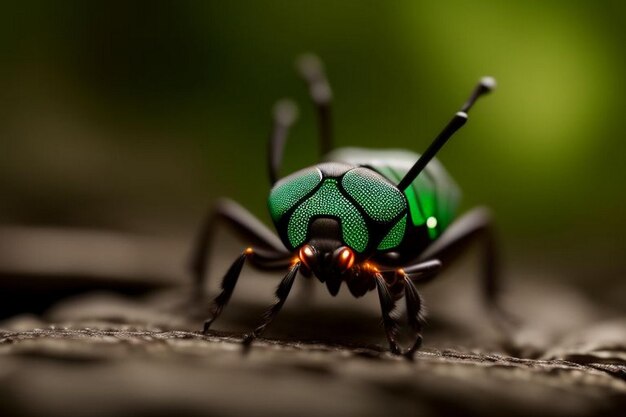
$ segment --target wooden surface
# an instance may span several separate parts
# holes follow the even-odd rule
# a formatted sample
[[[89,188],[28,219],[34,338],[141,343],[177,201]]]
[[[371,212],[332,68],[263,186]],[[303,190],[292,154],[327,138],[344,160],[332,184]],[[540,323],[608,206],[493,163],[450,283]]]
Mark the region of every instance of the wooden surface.
[[[29,299],[44,282],[59,298],[34,298],[33,303],[46,302],[40,313],[6,313],[0,325],[0,415],[5,416],[198,416],[202,415],[333,416],[417,415],[522,416],[624,416],[626,408],[626,320],[620,312],[607,310],[589,301],[578,290],[519,272],[509,275],[506,306],[523,321],[509,347],[503,345],[478,300],[471,258],[422,291],[429,310],[424,347],[412,362],[388,354],[375,294],[356,300],[342,292],[336,299],[329,296],[321,284],[297,281],[292,295],[264,338],[245,355],[239,342],[242,333],[252,328],[272,298],[272,290],[281,277],[245,269],[231,303],[208,337],[199,333],[206,304],[194,305],[184,284],[184,245],[174,244],[159,254],[159,264],[178,271],[171,276],[162,270],[159,279],[149,280],[156,264],[147,260],[145,272],[131,256],[132,270],[126,275],[122,255],[114,268],[106,266],[100,274],[79,273],[82,284],[79,291],[62,292],[67,286],[61,264],[52,278],[26,271],[6,272],[0,282],[0,294],[13,294],[15,307]],[[211,276],[219,276],[236,253],[225,243],[211,267]],[[147,246],[139,245],[136,253],[153,253],[154,241]],[[218,282],[214,277],[207,286],[213,295]],[[83,242],[82,249],[90,253],[89,243]]]
[[[0,333],[0,397],[12,399],[1,404],[2,415],[36,415],[61,416],[89,414],[99,416],[128,415],[259,415],[288,416],[350,415],[359,416],[394,415],[468,415],[551,416],[622,415],[626,400],[626,366],[590,362],[585,364],[560,360],[527,360],[500,355],[463,352],[451,350],[424,350],[411,362],[374,349],[340,347],[311,343],[259,341],[245,357],[237,338],[216,335],[205,337],[186,331],[154,331],[105,327],[101,329],[62,329]]]

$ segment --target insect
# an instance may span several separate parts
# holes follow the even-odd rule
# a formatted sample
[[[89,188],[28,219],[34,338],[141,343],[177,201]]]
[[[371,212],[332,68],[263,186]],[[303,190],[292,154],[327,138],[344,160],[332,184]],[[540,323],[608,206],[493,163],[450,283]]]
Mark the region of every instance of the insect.
[[[203,288],[211,237],[218,222],[226,222],[252,244],[237,257],[223,277],[220,294],[212,301],[210,317],[204,324],[204,334],[229,302],[245,262],[262,270],[288,270],[275,291],[277,301],[267,310],[258,326],[243,338],[247,346],[264,331],[283,306],[299,273],[306,277],[316,276],[334,297],[344,283],[353,296],[360,297],[370,291],[377,291],[386,335],[391,352],[411,357],[422,344],[422,300],[415,284],[428,282],[437,276],[442,266],[450,263],[472,242],[478,240],[483,244],[482,281],[484,298],[493,313],[498,314],[496,256],[489,211],[480,207],[455,220],[460,193],[456,184],[434,157],[451,136],[467,122],[469,112],[476,100],[496,87],[492,77],[482,78],[465,103],[422,154],[401,150],[369,150],[354,148],[332,149],[331,110],[332,93],[320,60],[314,54],[299,58],[298,69],[307,84],[311,98],[316,108],[320,135],[322,162],[279,179],[279,172],[288,132],[295,120],[297,111],[294,104],[284,101],[277,104],[269,143],[268,168],[272,186],[268,201],[269,211],[278,236],[238,204],[230,200],[221,200],[211,211],[199,233],[192,256],[192,270],[197,286]],[[403,350],[397,341],[398,321],[393,312],[402,297],[406,303],[407,321],[414,337],[412,344]]]

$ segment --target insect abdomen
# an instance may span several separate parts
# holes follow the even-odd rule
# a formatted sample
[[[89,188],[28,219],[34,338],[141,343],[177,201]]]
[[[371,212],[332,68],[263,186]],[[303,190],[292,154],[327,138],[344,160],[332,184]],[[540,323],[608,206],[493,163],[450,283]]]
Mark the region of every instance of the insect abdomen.
[[[409,224],[412,228],[425,228],[431,240],[436,239],[454,219],[460,199],[460,192],[457,185],[437,160],[433,159],[423,171],[404,192],[409,206],[410,219]],[[341,148],[333,151],[325,158],[327,161],[342,162],[353,165],[369,167],[382,175],[394,184],[398,184],[419,157],[418,153],[402,150],[372,150],[357,148]]]

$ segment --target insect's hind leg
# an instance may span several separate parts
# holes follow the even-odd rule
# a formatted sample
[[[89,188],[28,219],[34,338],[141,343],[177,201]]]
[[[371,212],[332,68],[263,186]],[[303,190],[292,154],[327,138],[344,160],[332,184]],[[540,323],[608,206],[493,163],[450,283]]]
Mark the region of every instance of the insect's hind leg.
[[[449,226],[439,238],[420,255],[419,260],[437,259],[441,261],[445,267],[458,258],[469,245],[477,241],[482,244],[482,264],[481,279],[483,299],[494,319],[495,323],[505,336],[509,337],[515,320],[499,305],[498,295],[500,288],[500,278],[498,264],[497,251],[490,212],[487,208],[479,207],[466,214]]]
[[[197,234],[193,245],[190,259],[189,270],[193,279],[194,293],[200,299],[204,297],[206,291],[205,286],[206,272],[214,234],[219,224],[223,223],[229,226],[242,238],[257,248],[257,252],[264,251],[263,256],[256,256],[256,260],[263,257],[267,262],[256,262],[252,264],[262,269],[276,269],[288,266],[290,255],[278,237],[244,208],[234,201],[227,199],[220,199],[214,206],[205,219]]]

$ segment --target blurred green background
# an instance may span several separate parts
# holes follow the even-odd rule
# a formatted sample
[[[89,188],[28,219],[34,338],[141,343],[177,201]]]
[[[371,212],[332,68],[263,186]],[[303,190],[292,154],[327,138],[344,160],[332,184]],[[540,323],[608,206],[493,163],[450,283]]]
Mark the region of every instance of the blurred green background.
[[[475,107],[470,122],[438,156],[464,190],[464,209],[482,203],[495,209],[508,267],[519,268],[573,281],[593,292],[598,283],[611,282],[624,292],[626,217],[624,125],[626,10],[619,2],[527,1],[489,2],[338,1],[192,2],[41,2],[4,3],[0,16],[0,105],[0,222],[106,228],[189,238],[211,201],[219,196],[232,196],[268,222],[265,204],[268,188],[265,157],[271,106],[278,97],[293,96],[301,105],[301,119],[293,131],[286,152],[284,174],[317,162],[315,121],[302,84],[292,69],[297,54],[313,50],[324,59],[335,95],[335,129],[337,145],[423,149],[461,104],[480,75],[493,75],[499,81],[498,91]]]

